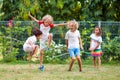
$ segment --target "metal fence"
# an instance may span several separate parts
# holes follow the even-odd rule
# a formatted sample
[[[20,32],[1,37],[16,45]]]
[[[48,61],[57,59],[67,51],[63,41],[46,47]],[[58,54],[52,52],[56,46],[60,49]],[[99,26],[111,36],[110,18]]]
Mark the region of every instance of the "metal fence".
[[[18,48],[19,50],[20,55],[19,55],[20,57],[21,53],[24,53],[22,49],[22,46],[25,41],[28,37],[32,35],[31,33],[32,29],[32,27],[36,26],[37,27],[39,28],[39,26],[36,22],[30,21],[12,21],[12,27],[9,27],[8,25],[8,21],[0,21],[0,46],[1,50],[0,48],[0,53],[4,53],[3,52],[4,47],[6,52],[4,52],[5,54],[8,50],[8,52],[11,52],[12,49],[7,47],[7,46],[11,46],[15,48]],[[82,38],[85,49],[86,50],[88,49],[89,45],[90,39],[89,37],[93,30],[96,25],[97,27],[97,25],[101,27],[102,31],[102,37],[104,42],[108,40],[112,39],[117,36],[120,36],[120,22],[104,21],[78,21],[79,23],[79,30],[81,35],[81,39]],[[65,35],[66,31],[67,33],[68,28],[65,26],[61,27],[56,27],[54,28],[49,32],[53,33],[53,41],[57,42],[55,43],[58,44],[65,44],[65,38],[64,40]],[[65,21],[63,21],[56,21],[53,23],[61,23]]]

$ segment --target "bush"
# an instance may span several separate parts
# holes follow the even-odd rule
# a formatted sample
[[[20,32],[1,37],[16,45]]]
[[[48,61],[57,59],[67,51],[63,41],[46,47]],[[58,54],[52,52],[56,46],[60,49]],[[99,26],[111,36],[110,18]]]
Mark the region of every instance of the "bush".
[[[6,54],[4,54],[3,61],[6,62],[16,62],[17,58],[16,60],[16,57],[18,53],[18,49],[16,48],[12,48],[11,52]]]
[[[66,51],[66,46],[61,44],[55,44],[55,42],[53,42],[50,48],[50,50],[45,50],[44,57],[44,62],[47,63],[66,63],[68,59],[68,55],[69,57],[67,50]]]
[[[120,60],[120,35],[119,37],[115,37],[115,38],[106,42],[103,42],[102,46],[103,48],[103,56],[102,56],[105,61],[118,60]]]

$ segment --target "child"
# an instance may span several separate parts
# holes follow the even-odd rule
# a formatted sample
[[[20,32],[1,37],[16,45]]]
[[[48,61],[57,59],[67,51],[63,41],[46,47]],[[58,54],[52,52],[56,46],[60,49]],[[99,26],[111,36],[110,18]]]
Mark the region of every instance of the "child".
[[[42,64],[44,49],[45,51],[46,45],[45,45],[47,41],[48,43],[48,50],[50,47],[50,45],[52,41],[52,35],[53,34],[49,33],[50,29],[54,27],[55,26],[61,26],[66,25],[66,23],[58,24],[53,24],[53,17],[50,15],[46,15],[41,19],[43,20],[38,20],[31,15],[29,11],[29,14],[28,14],[31,19],[32,19],[39,24],[40,28],[41,32],[42,30],[43,35],[41,39],[40,40],[40,67],[39,68],[42,72],[44,69],[44,65]]]
[[[68,27],[70,28],[69,32],[68,30],[65,37],[66,41],[66,45],[68,49],[70,54],[71,60],[68,71],[71,71],[73,64],[76,58],[77,58],[78,63],[79,67],[79,70],[81,73],[82,69],[82,63],[80,55],[80,48],[83,49],[82,42],[79,31],[77,30],[78,28],[78,22],[76,22],[75,20],[73,21],[68,22]]]
[[[42,33],[39,29],[35,28],[34,27],[33,33],[34,35],[29,37],[26,41],[23,46],[23,50],[26,52],[29,52],[29,56],[27,58],[28,62],[29,61],[31,57],[35,55],[39,47],[37,46],[39,45],[35,45],[36,41],[40,39],[42,35]]]
[[[92,57],[93,56],[94,67],[96,68],[96,58],[98,58],[98,68],[102,67],[101,66],[101,61],[100,57],[102,54],[101,45],[102,41],[101,32],[102,34],[100,27],[96,26],[94,30],[94,33],[90,35],[91,40],[90,45],[89,51],[90,49],[91,53]]]

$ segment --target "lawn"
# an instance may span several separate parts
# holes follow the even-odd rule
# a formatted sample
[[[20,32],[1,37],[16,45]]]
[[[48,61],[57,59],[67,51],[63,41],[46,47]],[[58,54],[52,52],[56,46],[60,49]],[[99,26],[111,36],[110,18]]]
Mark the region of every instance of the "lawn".
[[[45,64],[45,71],[43,72],[39,71],[38,68],[39,64],[34,63],[20,64],[12,64],[0,63],[0,80],[120,80],[120,65],[114,65],[106,64],[102,66],[102,70],[95,69],[94,70],[93,65],[83,65],[83,72],[79,72],[78,65],[76,64],[75,63],[71,72],[67,71],[68,67],[68,65],[66,64]]]

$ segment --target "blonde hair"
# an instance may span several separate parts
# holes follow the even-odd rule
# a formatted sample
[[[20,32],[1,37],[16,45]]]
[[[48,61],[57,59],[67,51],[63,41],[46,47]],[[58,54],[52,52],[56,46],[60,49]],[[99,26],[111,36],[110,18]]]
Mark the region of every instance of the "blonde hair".
[[[49,20],[50,24],[53,23],[53,17],[52,16],[47,14],[48,15],[43,16],[42,20],[43,22],[47,20]]]
[[[75,20],[70,21],[68,23],[68,27],[70,27],[72,25],[77,28],[75,29],[78,29],[79,25],[77,21]]]

